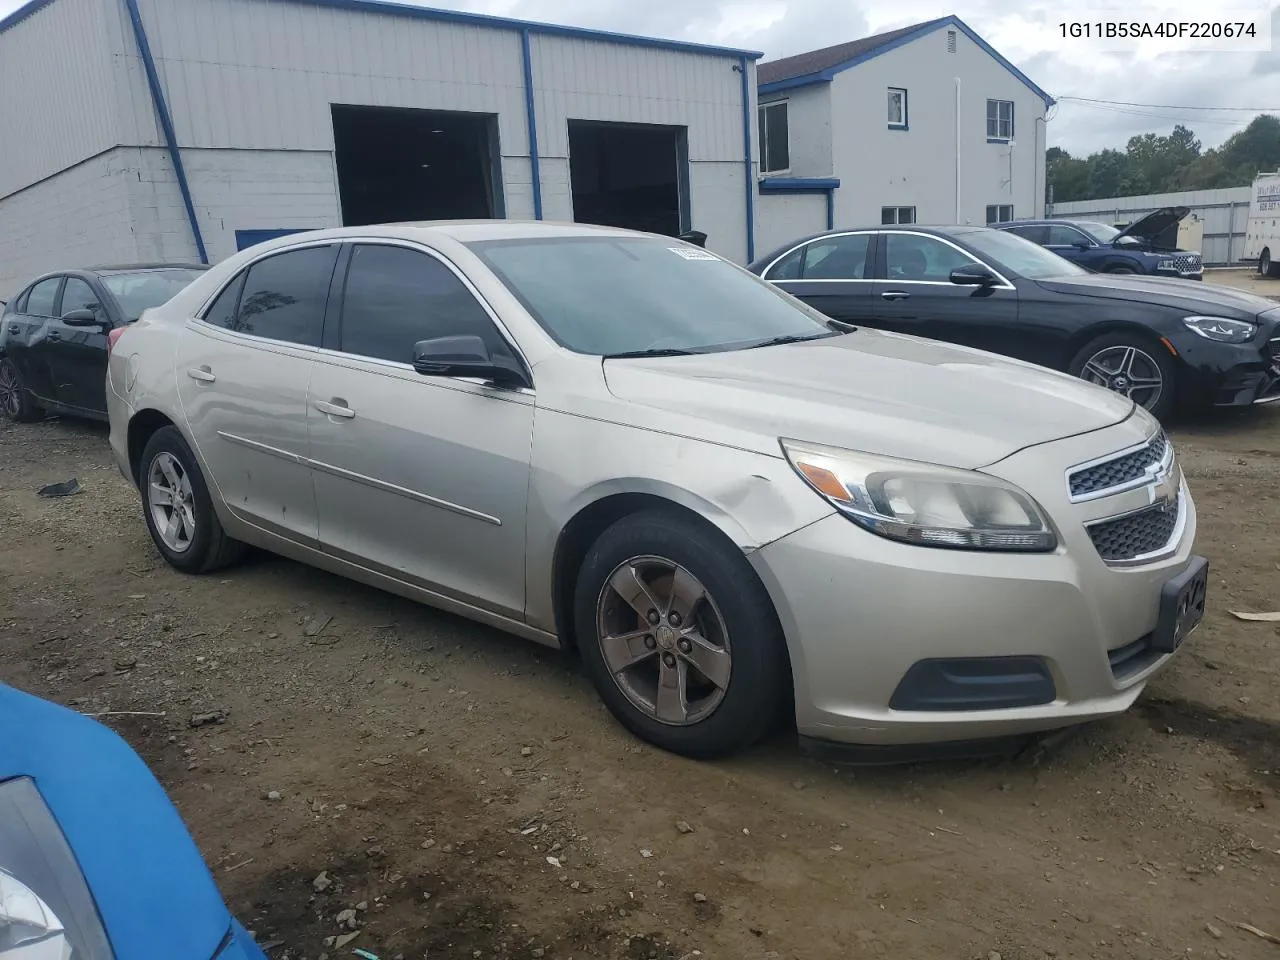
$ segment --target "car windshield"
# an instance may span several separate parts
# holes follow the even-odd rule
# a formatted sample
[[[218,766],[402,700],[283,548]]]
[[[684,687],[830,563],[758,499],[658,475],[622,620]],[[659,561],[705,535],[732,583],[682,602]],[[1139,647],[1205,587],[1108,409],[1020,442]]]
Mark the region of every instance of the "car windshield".
[[[1074,224],[1100,243],[1109,243],[1113,241],[1120,235],[1121,231],[1110,225],[1098,222],[1081,221]]]
[[[1002,271],[1032,280],[1056,277],[1081,275],[1089,272],[1037,244],[1004,230],[984,229],[963,234],[958,239]]]
[[[102,275],[104,285],[120,304],[126,322],[136,321],[143,311],[165,303],[197,278],[201,272],[196,270],[171,268],[166,269]]]
[[[648,237],[602,236],[524,239],[473,242],[469,245],[557,342],[575,352],[602,356],[641,352],[714,352],[756,346],[779,340],[806,339],[836,335],[824,317],[770,285],[699,247]]]

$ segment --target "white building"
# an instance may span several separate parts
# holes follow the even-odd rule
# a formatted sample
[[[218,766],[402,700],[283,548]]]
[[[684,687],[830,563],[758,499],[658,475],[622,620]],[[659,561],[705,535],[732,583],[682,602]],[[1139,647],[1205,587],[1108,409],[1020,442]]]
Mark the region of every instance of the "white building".
[[[274,232],[377,222],[487,216],[610,223],[674,234],[691,227],[709,234],[709,248],[741,262],[753,254],[755,53],[366,0],[32,0],[0,24],[0,299],[31,276],[47,270],[115,262],[217,260]]]
[[[761,197],[759,217],[761,253],[794,237],[828,228],[887,223],[984,223],[1044,215],[1046,112],[1054,100],[957,18],[952,16],[767,63],[758,66]]]

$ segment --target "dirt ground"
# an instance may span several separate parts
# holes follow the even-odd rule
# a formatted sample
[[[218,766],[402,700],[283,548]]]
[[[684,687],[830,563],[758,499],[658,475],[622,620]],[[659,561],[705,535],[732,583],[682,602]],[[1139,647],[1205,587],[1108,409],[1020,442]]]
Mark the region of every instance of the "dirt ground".
[[[0,680],[86,711],[148,711],[165,716],[107,718],[147,759],[178,803],[232,908],[277,960],[349,957],[357,947],[383,958],[726,960],[775,958],[1040,960],[1044,958],[1278,958],[1280,947],[1237,925],[1280,934],[1280,626],[1234,620],[1228,610],[1280,610],[1280,409],[1221,416],[1174,431],[1201,513],[1200,549],[1214,563],[1210,614],[1200,631],[1128,715],[1090,728],[1054,751],[1017,759],[838,771],[801,756],[786,735],[731,763],[695,764],[640,745],[611,721],[571,661],[517,639],[266,555],[218,576],[192,579],[168,569],[148,541],[135,495],[112,466],[103,428],[61,420],[0,431]],[[38,499],[38,487],[75,476],[85,492],[66,499]],[[340,910],[356,908],[357,938],[337,946]],[[225,721],[192,727],[192,717],[221,711]]]
[[[1205,269],[1204,282],[1231,287],[1271,299],[1280,299],[1280,279],[1261,277],[1254,268],[1222,268],[1218,269]]]

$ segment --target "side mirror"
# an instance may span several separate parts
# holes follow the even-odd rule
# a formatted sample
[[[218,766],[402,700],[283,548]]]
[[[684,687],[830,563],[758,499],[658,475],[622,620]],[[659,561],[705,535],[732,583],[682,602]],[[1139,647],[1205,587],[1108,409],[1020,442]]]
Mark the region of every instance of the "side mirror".
[[[1091,248],[1091,244],[1085,241],[1078,241],[1071,245],[1076,249],[1082,251],[1086,251]]]
[[[707,234],[695,230],[691,230],[679,235],[676,239],[701,247],[705,248],[707,238]]]
[[[449,377],[469,377],[490,381],[501,386],[526,387],[531,386],[524,372],[518,365],[505,358],[493,358],[483,339],[473,335],[456,335],[423,340],[415,344],[413,365],[416,372],[424,376]]]
[[[1117,238],[1114,242],[1116,246],[1138,246],[1142,244],[1141,240],[1130,235],[1124,235]]]
[[[951,283],[959,285],[984,287],[993,285],[998,282],[996,277],[987,267],[977,264],[970,264],[952,269],[949,278]]]
[[[61,322],[71,327],[99,327],[108,326],[107,322],[92,310],[88,309],[76,309],[65,314],[60,318]]]

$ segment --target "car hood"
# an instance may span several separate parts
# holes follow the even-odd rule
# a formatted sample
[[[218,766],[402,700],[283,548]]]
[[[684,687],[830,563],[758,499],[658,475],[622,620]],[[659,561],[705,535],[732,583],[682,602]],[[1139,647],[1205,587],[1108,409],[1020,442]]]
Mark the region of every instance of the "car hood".
[[[892,333],[864,329],[843,336],[789,345],[684,357],[605,361],[605,377],[610,393],[636,407],[638,425],[696,434],[699,439],[741,445],[750,437],[752,448],[778,456],[780,436],[876,454],[971,469],[989,465],[1029,446],[1108,427],[1129,417],[1135,408],[1130,400],[1060,373],[975,350]]]
[[[1172,226],[1182,221],[1190,212],[1190,208],[1185,206],[1161,208],[1140,218],[1119,233],[1117,237],[1130,236],[1145,240],[1153,239]]]
[[[1067,276],[1036,281],[1040,287],[1058,293],[1115,300],[1140,302],[1184,310],[1191,314],[1207,314],[1250,319],[1277,306],[1274,302],[1245,292],[1209,283],[1171,278],[1133,275],[1087,274],[1078,276]]]

